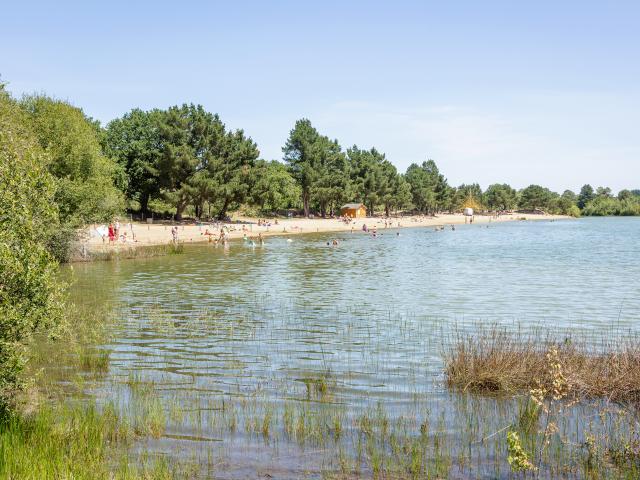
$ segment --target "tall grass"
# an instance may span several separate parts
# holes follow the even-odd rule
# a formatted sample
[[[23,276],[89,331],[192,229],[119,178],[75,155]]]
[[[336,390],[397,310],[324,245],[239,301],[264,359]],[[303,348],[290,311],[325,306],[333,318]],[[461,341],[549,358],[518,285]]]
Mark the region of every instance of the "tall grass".
[[[472,392],[513,394],[541,387],[551,392],[554,380],[547,367],[549,350],[554,347],[566,381],[567,395],[576,398],[602,398],[614,401],[640,403],[640,338],[634,336],[621,338],[603,336],[598,341],[566,338],[561,340],[555,339],[549,334],[515,333],[495,328],[472,334],[458,334],[445,353],[445,372],[448,386]]]

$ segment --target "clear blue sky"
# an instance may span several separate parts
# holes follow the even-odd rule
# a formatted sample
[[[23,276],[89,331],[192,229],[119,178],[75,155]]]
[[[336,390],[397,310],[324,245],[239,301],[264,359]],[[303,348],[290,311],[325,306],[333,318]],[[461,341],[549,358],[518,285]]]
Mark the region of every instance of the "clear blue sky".
[[[202,103],[208,110],[219,113],[229,127],[244,129],[259,145],[263,158],[282,158],[281,148],[296,119],[306,116],[323,133],[347,145],[376,146],[402,171],[411,163],[433,158],[452,184],[478,181],[484,187],[493,182],[508,182],[519,188],[536,182],[557,190],[579,188],[583,183],[604,184],[615,189],[640,187],[640,2],[541,1],[393,2],[324,1],[188,2],[24,2],[4,3],[0,31],[0,74],[14,96],[41,91],[68,100],[104,123],[137,106],[144,109],[186,102]]]

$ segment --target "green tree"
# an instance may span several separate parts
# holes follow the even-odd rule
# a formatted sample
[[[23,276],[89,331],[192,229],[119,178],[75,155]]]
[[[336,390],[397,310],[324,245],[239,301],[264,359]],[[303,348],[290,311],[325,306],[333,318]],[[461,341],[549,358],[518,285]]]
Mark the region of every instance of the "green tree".
[[[160,145],[160,155],[157,162],[157,172],[164,197],[176,207],[175,219],[180,220],[185,209],[195,197],[199,201],[204,189],[208,196],[216,186],[205,173],[195,175],[207,168],[207,163],[221,146],[225,135],[225,129],[218,116],[205,111],[201,105],[185,105],[171,107],[163,113],[159,123]]]
[[[398,173],[393,182],[393,190],[391,196],[385,202],[385,212],[388,217],[390,214],[390,210],[393,209],[397,211],[400,210],[410,208],[412,207],[412,197],[410,184],[406,181],[404,176]]]
[[[57,278],[57,264],[43,243],[58,223],[56,204],[56,182],[48,170],[51,160],[49,156],[40,146],[24,113],[0,86],[0,417],[6,418],[11,412],[16,393],[22,386],[21,375],[26,359],[24,346],[36,331],[54,332],[56,327],[63,322],[62,291]]]
[[[291,131],[283,150],[284,156],[284,160],[289,166],[291,173],[300,186],[303,206],[305,216],[308,217],[310,213],[311,190],[318,178],[317,166],[319,153],[318,144],[320,140],[320,135],[308,119],[302,119],[297,121],[294,127]]]
[[[207,176],[213,183],[214,187],[212,200],[217,204],[218,218],[224,218],[229,210],[237,208],[242,203],[249,198],[249,190],[251,182],[251,171],[260,154],[257,146],[250,137],[245,136],[243,129],[226,132],[219,149],[212,145],[212,152],[207,158],[205,169]]]
[[[99,136],[94,122],[86,117],[81,110],[64,102],[40,95],[25,97],[21,102],[21,106],[28,115],[35,135],[42,149],[47,152],[49,159],[48,169],[55,176],[57,185],[55,199],[59,209],[59,215],[62,222],[73,227],[96,221],[107,221],[124,209],[124,197],[115,184],[117,179],[122,177],[122,171],[115,162],[103,154]]]
[[[580,216],[580,210],[577,206],[577,195],[573,191],[569,190],[565,190],[561,196],[557,200],[557,210],[561,213],[565,215],[575,216],[576,217]]]
[[[322,215],[326,214],[327,210],[335,208],[350,196],[350,187],[347,160],[336,140],[330,140],[325,136],[320,135],[308,119],[302,119],[297,121],[288,138],[283,148],[284,160],[288,165],[291,173],[298,183],[301,189],[301,198],[305,216],[309,216],[312,204],[316,206]]]
[[[581,189],[577,199],[577,204],[580,209],[584,209],[587,204],[595,198],[595,194],[593,189],[591,185],[585,183]]]
[[[385,159],[385,155],[379,152],[374,147],[370,150],[361,150],[355,145],[346,151],[350,165],[351,180],[354,192],[354,199],[365,204],[370,215],[374,214],[377,205],[383,204],[387,213],[392,200],[394,183],[397,171],[393,165]]]
[[[511,210],[517,206],[517,191],[507,184],[492,184],[487,189],[484,195],[485,203],[490,210]]]
[[[319,151],[319,161],[317,165],[317,171],[318,175],[317,180],[311,191],[311,198],[322,216],[325,217],[327,213],[333,214],[352,195],[349,177],[349,164],[347,159],[336,139],[335,141],[322,136],[318,143]]]
[[[630,190],[626,189],[620,190],[617,196],[618,200],[622,200],[621,201],[633,198],[634,194]]]
[[[161,183],[158,174],[158,163],[161,153],[160,123],[163,113],[159,110],[143,111],[139,109],[134,109],[120,118],[112,121],[107,125],[104,137],[105,152],[119,163],[126,173],[127,177],[126,192],[127,197],[138,202],[141,210],[145,215],[149,214],[148,204],[150,199],[159,196]]]
[[[531,185],[520,191],[519,207],[522,209],[531,210],[538,210],[536,209],[548,210],[552,204],[554,197],[553,193],[548,189],[538,185]]]
[[[436,164],[433,160],[430,159],[420,165],[414,164],[410,165],[405,175],[405,179],[409,184],[411,188],[413,204],[420,212],[433,214],[442,209],[447,207],[450,203],[450,191],[446,179],[440,172]]]
[[[284,164],[275,160],[268,162],[264,160],[258,160],[255,167],[252,172],[253,178],[250,191],[251,201],[263,211],[276,211],[288,208],[296,205],[300,198],[301,193],[300,188]]]

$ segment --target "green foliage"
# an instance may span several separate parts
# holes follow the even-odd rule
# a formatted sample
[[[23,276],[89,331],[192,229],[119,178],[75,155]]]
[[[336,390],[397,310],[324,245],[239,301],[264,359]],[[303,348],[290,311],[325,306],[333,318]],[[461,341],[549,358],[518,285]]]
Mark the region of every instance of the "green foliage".
[[[389,215],[391,208],[408,205],[410,201],[410,192],[394,166],[386,159],[384,154],[380,153],[374,147],[370,150],[361,150],[355,145],[347,150],[352,186],[354,194],[353,200],[359,201],[365,204],[370,215],[373,215],[377,206],[382,205],[387,216]]]
[[[640,198],[635,196],[625,198],[622,200],[607,196],[598,196],[588,203],[582,211],[583,215],[590,216],[609,216],[613,215],[626,216],[640,215]]]
[[[349,164],[337,141],[319,134],[308,119],[302,119],[297,121],[289,136],[283,150],[285,162],[289,165],[290,171],[300,186],[303,206],[305,216],[309,215],[313,203],[323,216],[329,211],[337,209],[341,204],[348,200],[350,195]]]
[[[544,211],[552,211],[557,194],[555,194],[548,189],[538,185],[531,185],[520,191],[519,206],[521,209],[532,210],[540,209]]]
[[[170,107],[167,111],[154,110],[147,112],[136,110],[109,124],[104,142],[108,152],[118,159],[128,175],[127,196],[138,202],[145,213],[155,200],[165,200],[174,206],[176,219],[181,219],[186,207],[194,205],[198,217],[203,214],[205,202],[215,208],[218,216],[223,217],[230,208],[236,208],[248,198],[251,169],[259,154],[255,143],[240,130],[227,131],[218,116],[205,111],[201,105],[186,105]]]
[[[55,201],[58,206],[61,222],[76,227],[89,222],[107,221],[124,209],[124,197],[115,185],[115,180],[122,177],[122,170],[118,168],[117,164],[103,154],[99,135],[94,122],[86,118],[81,110],[64,102],[44,96],[30,96],[22,99],[21,106],[28,115],[36,138],[43,150],[47,152],[49,158],[48,169],[56,179]]]
[[[273,212],[284,209],[296,206],[299,201],[301,194],[300,188],[284,164],[275,160],[268,162],[264,160],[258,160],[252,172],[252,179],[250,193],[252,202],[259,207],[261,211],[269,211]]]
[[[587,204],[595,198],[595,194],[593,189],[591,185],[587,184],[584,184],[577,198],[577,205],[581,210],[584,209]]]
[[[518,199],[516,190],[511,187],[507,184],[492,184],[487,189],[484,195],[484,202],[490,210],[509,210],[514,209],[517,205]]]
[[[523,447],[517,432],[513,430],[509,430],[507,433],[508,459],[507,460],[513,472],[520,472],[534,470],[535,468]]]
[[[48,251],[45,244],[58,223],[55,199],[55,180],[47,170],[49,157],[34,138],[26,117],[16,104],[0,88],[0,416],[5,418],[13,406],[14,393],[22,387],[21,374],[26,360],[24,348],[34,332],[39,331],[53,332],[62,321],[62,293],[60,285],[56,278],[57,264]]]
[[[107,125],[103,142],[106,154],[117,161],[120,166],[124,169],[127,179],[125,190],[128,198],[139,202],[141,210],[147,215],[149,201],[153,196],[158,196],[160,189],[160,182],[157,169],[159,159],[161,154],[160,123],[162,112],[156,109],[149,111],[143,111],[139,109],[134,109],[121,118],[114,120]]]
[[[405,175],[405,179],[410,186],[412,195],[413,206],[419,211],[423,213],[435,213],[439,210],[449,208],[451,204],[451,192],[445,178],[439,171],[433,160],[428,160],[421,165],[413,164],[409,166]]]

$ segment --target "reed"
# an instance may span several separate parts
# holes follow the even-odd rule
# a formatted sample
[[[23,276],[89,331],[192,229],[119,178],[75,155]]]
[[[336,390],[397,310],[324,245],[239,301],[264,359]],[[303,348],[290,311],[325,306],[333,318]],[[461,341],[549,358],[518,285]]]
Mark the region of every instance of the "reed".
[[[554,381],[553,373],[548,367],[550,350],[557,352],[557,360],[562,369],[567,396],[574,398],[601,398],[618,402],[640,403],[640,338],[633,336],[621,339],[611,336],[603,337],[597,340],[576,339],[566,338],[560,341],[547,334],[517,333],[494,328],[474,334],[458,334],[444,353],[446,382],[451,387],[471,392],[513,394],[539,388],[552,393]]]

